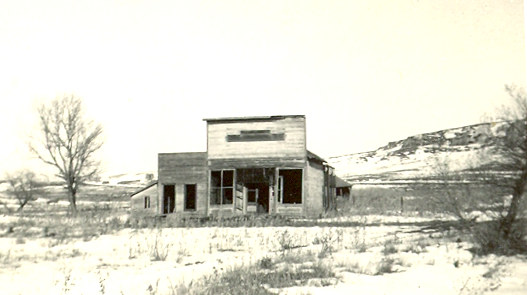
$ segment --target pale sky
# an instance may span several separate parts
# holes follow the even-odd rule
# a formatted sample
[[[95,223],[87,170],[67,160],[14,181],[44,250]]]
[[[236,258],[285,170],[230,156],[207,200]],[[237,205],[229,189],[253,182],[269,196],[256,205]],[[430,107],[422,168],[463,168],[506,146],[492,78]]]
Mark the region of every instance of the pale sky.
[[[504,84],[526,86],[526,59],[524,9],[522,1],[453,1],[422,0],[350,1],[178,1],[104,0],[72,1],[2,0],[0,4],[0,139],[0,173],[31,166],[26,140],[36,127],[36,104],[66,94],[75,94],[83,99],[89,117],[103,125],[105,144],[100,155],[107,173],[151,171],[157,169],[157,152],[206,151],[205,117],[295,114],[307,115],[307,148],[324,157],[373,150],[389,142],[420,133],[480,123],[481,117],[507,101]]]

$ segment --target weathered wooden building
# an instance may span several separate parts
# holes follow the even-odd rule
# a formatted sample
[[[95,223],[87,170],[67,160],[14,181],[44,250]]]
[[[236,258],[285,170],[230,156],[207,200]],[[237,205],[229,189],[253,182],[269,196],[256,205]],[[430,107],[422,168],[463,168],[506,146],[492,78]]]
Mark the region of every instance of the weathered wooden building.
[[[349,199],[349,198],[351,194],[352,185],[346,181],[341,178],[337,176],[336,177],[336,186],[335,184],[336,190],[336,196],[339,197],[347,199]]]
[[[153,181],[143,188],[142,188],[131,194],[131,204],[132,212],[136,214],[157,214],[158,203],[157,190],[157,181]]]
[[[334,169],[323,159],[306,149],[306,124],[304,115],[291,115],[289,116],[271,116],[205,119],[207,127],[207,151],[190,153],[162,153],[158,155],[158,203],[157,213],[178,216],[192,216],[250,214],[290,214],[306,216],[315,216],[335,208],[335,180]]]

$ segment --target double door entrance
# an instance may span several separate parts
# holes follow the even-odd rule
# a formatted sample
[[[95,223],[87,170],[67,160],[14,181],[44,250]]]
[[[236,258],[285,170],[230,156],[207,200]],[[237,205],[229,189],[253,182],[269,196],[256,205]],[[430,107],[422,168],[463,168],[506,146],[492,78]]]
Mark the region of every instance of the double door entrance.
[[[249,183],[245,185],[244,199],[246,207],[245,210],[246,213],[269,213],[270,202],[269,197],[270,190],[272,190],[268,183]]]
[[[237,213],[247,214],[248,213],[269,213],[270,209],[270,196],[272,193],[274,182],[274,178],[275,168],[245,168],[243,169],[236,169],[236,191],[235,206]]]
[[[275,213],[277,206],[284,204],[296,204],[300,205],[302,203],[303,185],[303,169],[257,168],[251,169],[236,169],[236,173],[235,208],[238,213],[259,213],[263,214],[268,213]]]

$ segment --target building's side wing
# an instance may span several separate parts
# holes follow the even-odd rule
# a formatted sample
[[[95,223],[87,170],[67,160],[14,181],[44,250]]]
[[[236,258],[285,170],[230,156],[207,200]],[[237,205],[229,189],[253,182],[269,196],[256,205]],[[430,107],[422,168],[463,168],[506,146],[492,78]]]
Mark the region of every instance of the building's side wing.
[[[205,152],[197,153],[163,153],[158,155],[158,201],[159,199],[158,213],[163,214],[176,213],[186,215],[207,215],[208,173],[206,162],[207,156]]]
[[[153,215],[157,213],[157,182],[154,182],[139,190],[131,195],[131,208],[132,214],[139,215]]]

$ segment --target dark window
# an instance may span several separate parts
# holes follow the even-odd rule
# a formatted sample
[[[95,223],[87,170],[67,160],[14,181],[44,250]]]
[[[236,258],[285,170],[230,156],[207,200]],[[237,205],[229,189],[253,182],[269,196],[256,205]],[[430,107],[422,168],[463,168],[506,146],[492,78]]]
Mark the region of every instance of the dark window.
[[[149,196],[145,196],[144,199],[144,207],[145,209],[150,208],[150,198]]]
[[[278,198],[281,203],[288,204],[302,204],[302,188],[303,184],[302,179],[302,169],[279,169],[279,179]]]
[[[233,189],[232,187],[230,188],[223,188],[223,193],[222,198],[223,196],[222,203],[223,204],[233,204]]]
[[[222,182],[221,179],[222,171],[211,171],[211,175],[210,186],[211,187],[210,194],[210,204],[213,205],[220,205],[221,203],[221,186]]]
[[[277,198],[279,203],[282,203],[283,197],[283,190],[284,178],[281,174],[278,179],[278,185]]]
[[[175,204],[175,186],[173,185],[164,185],[163,192],[163,213],[165,214],[172,213],[174,212]]]
[[[234,171],[232,170],[225,170],[221,172],[223,173],[222,177],[222,186],[225,187],[233,187]]]
[[[196,184],[188,184],[186,185],[185,186],[185,210],[196,210]]]
[[[211,186],[214,187],[220,187],[221,185],[221,172],[223,171],[211,171]]]
[[[285,135],[283,132],[279,132],[273,133],[269,130],[265,129],[266,130],[242,130],[237,134],[231,134],[226,137],[227,142],[237,142],[258,141],[281,141],[285,140]]]
[[[221,203],[221,188],[219,187],[212,187],[210,193],[210,204],[213,205],[220,205]]]
[[[233,197],[234,175],[234,170],[219,170],[217,171],[211,171],[211,176],[210,205],[218,205],[233,204]]]

